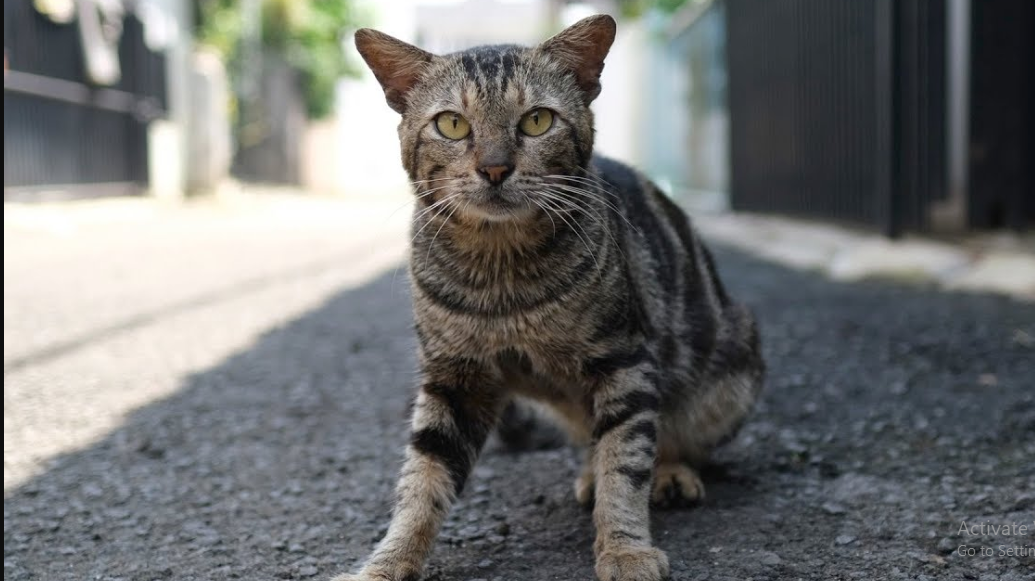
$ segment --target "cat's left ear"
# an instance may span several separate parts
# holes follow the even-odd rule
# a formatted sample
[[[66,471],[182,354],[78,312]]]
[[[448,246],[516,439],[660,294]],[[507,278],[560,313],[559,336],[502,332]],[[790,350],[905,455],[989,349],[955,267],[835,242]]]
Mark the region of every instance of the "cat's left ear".
[[[368,65],[383,88],[387,102],[397,112],[404,113],[406,107],[407,95],[420,79],[421,74],[434,57],[429,53],[393,37],[375,30],[363,28],[355,33],[355,43],[360,54]]]
[[[601,89],[599,79],[604,66],[604,61],[616,36],[616,22],[610,15],[596,15],[582,19],[541,44],[540,49],[559,61],[574,74],[579,87],[583,90],[587,106],[599,95]]]

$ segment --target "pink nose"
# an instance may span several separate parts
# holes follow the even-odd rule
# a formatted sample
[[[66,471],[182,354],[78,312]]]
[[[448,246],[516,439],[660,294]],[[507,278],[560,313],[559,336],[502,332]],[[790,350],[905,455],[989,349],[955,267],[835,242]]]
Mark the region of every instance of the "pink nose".
[[[484,166],[479,168],[478,172],[492,184],[500,184],[509,176],[513,169],[513,165],[497,165],[493,166]]]

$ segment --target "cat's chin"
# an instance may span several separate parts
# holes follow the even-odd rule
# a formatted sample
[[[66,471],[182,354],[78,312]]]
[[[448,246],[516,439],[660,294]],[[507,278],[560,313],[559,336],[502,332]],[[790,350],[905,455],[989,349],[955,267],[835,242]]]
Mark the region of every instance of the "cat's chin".
[[[492,201],[487,203],[472,202],[465,207],[463,211],[469,218],[495,223],[528,221],[535,218],[537,214],[537,208],[526,204],[517,204],[505,202]]]

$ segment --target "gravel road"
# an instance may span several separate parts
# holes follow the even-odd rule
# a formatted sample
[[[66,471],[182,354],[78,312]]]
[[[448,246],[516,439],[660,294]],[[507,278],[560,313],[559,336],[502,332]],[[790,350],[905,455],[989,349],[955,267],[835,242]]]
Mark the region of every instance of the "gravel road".
[[[377,228],[343,229],[315,209],[296,233],[248,226],[231,237],[202,236],[194,255],[203,257],[139,291],[155,304],[150,317],[125,325],[103,323],[104,334],[76,328],[79,311],[48,320],[47,304],[75,304],[68,280],[49,287],[31,265],[68,251],[59,240],[44,249],[5,250],[5,580],[96,581],[324,579],[359,562],[386,528],[394,480],[406,435],[406,412],[416,369],[406,284],[387,263],[374,277],[343,273],[382,245]],[[845,284],[761,262],[719,247],[717,262],[731,292],[754,308],[762,323],[770,376],[764,400],[739,437],[719,454],[704,476],[709,496],[699,508],[655,514],[656,543],[669,553],[675,580],[1029,580],[1035,559],[1035,306],[996,296],[957,294],[881,281]],[[575,505],[571,490],[580,456],[569,448],[512,455],[491,442],[445,528],[426,573],[429,581],[592,580],[591,515]],[[138,228],[127,227],[87,264],[68,264],[81,287],[108,297],[112,262],[120,257],[130,269]],[[274,262],[277,269],[260,289],[192,303],[192,289],[219,289],[236,280],[252,280]],[[960,535],[963,523],[1028,523],[1028,536]],[[231,259],[257,247],[275,249],[254,260]],[[177,253],[173,246],[148,252],[159,263]],[[114,313],[138,306],[131,295],[109,309]],[[182,217],[184,232],[199,232],[195,217]],[[322,266],[310,268],[314,235]],[[81,317],[95,316],[98,303],[86,301]],[[5,223],[5,246],[21,240]],[[1000,548],[1019,547],[1022,556],[1000,555]],[[959,555],[960,544],[976,549],[975,556]],[[226,226],[217,216],[212,233]]]

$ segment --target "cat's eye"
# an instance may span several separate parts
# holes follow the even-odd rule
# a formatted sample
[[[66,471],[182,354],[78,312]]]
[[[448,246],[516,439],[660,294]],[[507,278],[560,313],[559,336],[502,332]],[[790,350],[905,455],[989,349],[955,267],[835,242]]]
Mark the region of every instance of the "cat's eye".
[[[445,137],[452,140],[459,140],[468,136],[470,132],[470,126],[467,120],[459,113],[447,111],[439,114],[436,118],[436,126],[440,133]]]
[[[526,135],[535,137],[543,134],[550,129],[553,123],[553,115],[551,111],[547,109],[541,108],[530,111],[521,118],[519,125],[519,129]]]

